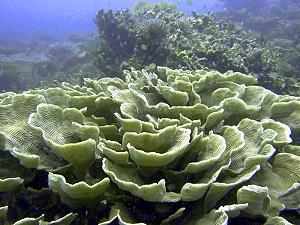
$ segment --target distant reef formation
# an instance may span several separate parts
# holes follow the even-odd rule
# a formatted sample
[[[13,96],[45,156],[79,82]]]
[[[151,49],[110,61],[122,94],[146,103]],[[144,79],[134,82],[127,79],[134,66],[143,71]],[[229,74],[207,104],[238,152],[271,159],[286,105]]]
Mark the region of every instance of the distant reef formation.
[[[58,85],[62,82],[67,81],[71,83],[79,84],[83,77],[91,77],[95,78],[100,77],[100,71],[92,64],[93,51],[94,45],[97,39],[94,35],[77,35],[73,34],[62,40],[46,38],[42,35],[37,35],[33,38],[29,39],[29,38],[23,40],[21,38],[9,42],[4,40],[0,46],[0,91],[21,91],[30,88],[37,87]]]
[[[253,76],[238,72],[222,73],[217,71],[172,69],[158,66],[156,73],[132,69],[124,72],[123,79],[117,78],[85,79],[82,86],[65,83],[57,87],[29,90],[19,94],[10,92],[0,94],[0,224],[9,225],[84,225],[107,225],[111,224],[138,225],[188,225],[253,224],[260,225],[299,224],[300,188],[300,97],[278,95],[267,89],[257,85]]]
[[[233,71],[263,75],[276,70],[278,63],[278,53],[273,49],[271,45],[262,45],[255,40],[251,35],[241,29],[232,22],[218,19],[212,14],[200,14],[194,13],[190,16],[175,9],[165,9],[157,5],[151,8],[138,6],[132,10],[118,11],[114,12],[110,10],[106,11],[102,10],[97,13],[96,22],[99,30],[100,40],[96,53],[95,63],[104,74],[120,76],[123,69],[130,69],[130,67],[149,70],[153,69],[157,66],[167,66],[171,68],[194,69],[216,69],[222,72],[233,70]]]
[[[239,1],[237,0],[225,0],[224,2],[225,10],[218,15],[224,18],[228,18],[242,25],[245,30],[250,30],[252,34],[256,35],[257,40],[263,44],[272,44],[276,49],[279,54],[279,59],[278,70],[268,76],[262,78],[262,82],[266,84],[269,88],[275,89],[284,93],[291,93],[296,95],[300,95],[300,1],[296,0],[281,0],[275,1],[257,0],[256,1],[250,0]]]

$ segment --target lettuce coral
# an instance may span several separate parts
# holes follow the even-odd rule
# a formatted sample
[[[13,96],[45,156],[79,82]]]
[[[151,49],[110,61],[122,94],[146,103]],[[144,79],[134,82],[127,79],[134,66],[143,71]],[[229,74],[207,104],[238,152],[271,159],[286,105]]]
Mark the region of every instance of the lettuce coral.
[[[159,66],[157,74],[132,69],[124,72],[125,80],[117,78],[105,78],[98,80],[86,79],[84,86],[73,86],[64,82],[61,87],[26,91],[22,94],[6,93],[0,95],[0,144],[1,148],[0,169],[0,195],[5,197],[0,202],[0,222],[20,224],[183,224],[227,224],[235,218],[261,218],[264,224],[289,224],[289,218],[280,217],[285,209],[299,213],[300,147],[297,141],[300,131],[300,97],[278,95],[266,89],[255,85],[257,81],[251,76],[236,72],[223,74],[216,71],[195,70],[175,70]],[[20,205],[14,203],[13,193],[30,193],[36,188],[37,173],[42,171],[47,172],[41,179],[46,183],[40,189],[33,192],[38,196],[47,193],[60,199],[54,207],[64,207],[63,211],[44,211],[38,208],[39,216],[36,212],[18,213],[11,217],[12,210],[20,211]]]

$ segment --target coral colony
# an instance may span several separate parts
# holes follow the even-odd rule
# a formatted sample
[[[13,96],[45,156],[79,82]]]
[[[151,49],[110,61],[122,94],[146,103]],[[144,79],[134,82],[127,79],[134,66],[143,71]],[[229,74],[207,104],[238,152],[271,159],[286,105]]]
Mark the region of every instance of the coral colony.
[[[240,215],[247,217],[260,217],[266,220],[266,224],[282,223],[289,224],[284,218],[278,216],[282,210],[295,209],[299,206],[300,155],[300,147],[294,144],[290,134],[299,135],[300,127],[300,98],[284,95],[278,95],[262,87],[255,85],[256,81],[252,76],[237,72],[225,74],[215,71],[194,70],[174,70],[159,66],[157,74],[132,69],[124,72],[125,79],[113,78],[103,78],[99,80],[86,79],[83,87],[63,83],[61,87],[27,91],[21,94],[9,93],[2,94],[0,106],[1,136],[2,156],[10,159],[11,163],[1,164],[1,177],[0,190],[15,199],[1,209],[2,218],[6,213],[10,217],[19,216],[16,203],[22,192],[31,193],[27,195],[46,195],[57,200],[53,205],[43,205],[45,211],[32,212],[37,218],[22,218],[17,224],[37,224],[41,221],[53,221],[49,224],[69,224],[77,218],[83,220],[82,210],[92,215],[97,224],[110,224],[113,220],[123,224],[225,224],[229,220]],[[34,190],[26,187],[44,171],[48,172],[47,189]],[[15,176],[7,176],[11,167]],[[54,211],[56,207],[63,207],[62,211]],[[34,200],[27,200],[29,205]],[[12,155],[7,156],[7,151]]]
[[[289,59],[297,59],[299,49],[294,48],[293,52],[283,49],[291,49],[289,39],[283,47],[279,48],[274,38],[272,43],[264,43],[265,34],[261,34],[261,42],[233,22],[219,19],[213,14],[197,14],[187,15],[168,3],[155,5],[142,1],[134,9],[121,11],[99,10],[95,21],[99,29],[99,38],[84,40],[75,36],[67,41],[50,44],[45,55],[33,51],[27,56],[28,75],[32,71],[45,79],[39,87],[35,85],[39,78],[27,77],[27,83],[20,78],[20,65],[14,63],[13,59],[21,54],[18,49],[0,48],[0,82],[6,81],[6,89],[0,95],[0,225],[106,225],[110,224],[165,225],[247,224],[284,225],[299,224],[300,190],[300,97],[297,97],[297,75],[286,75],[295,71],[300,61]],[[228,9],[220,14],[232,13],[234,19],[238,20],[240,14],[245,13],[249,16],[244,25],[253,28],[257,10],[250,8],[246,12],[234,4],[224,1]],[[299,21],[295,10],[282,17]],[[51,74],[61,80],[54,83]],[[293,84],[289,90],[282,84]],[[1,59],[5,51],[6,61]]]

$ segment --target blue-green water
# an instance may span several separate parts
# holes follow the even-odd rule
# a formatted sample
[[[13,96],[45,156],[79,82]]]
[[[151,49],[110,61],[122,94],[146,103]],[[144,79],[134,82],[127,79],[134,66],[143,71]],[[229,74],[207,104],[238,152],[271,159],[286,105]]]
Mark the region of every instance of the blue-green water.
[[[114,10],[130,8],[139,1],[135,0],[129,0],[125,1],[117,0],[29,0],[25,1],[21,0],[0,0],[0,35],[6,35],[10,34],[15,35],[22,35],[26,34],[27,36],[44,33],[51,34],[56,36],[65,35],[69,33],[80,32],[96,32],[96,26],[93,21],[98,10],[101,9],[112,9]],[[183,1],[173,1],[176,5],[177,3],[182,10],[189,12],[193,10],[204,11],[213,10],[216,0],[204,1],[196,1],[190,6]]]
[[[71,74],[79,69],[73,65],[91,64],[95,61],[94,52],[99,46],[98,37],[99,33],[103,27],[95,22],[97,12],[102,9],[106,11],[112,9],[113,14],[120,10],[132,9],[139,3],[148,1],[132,0],[128,1],[114,0],[32,0],[0,0],[0,90],[16,90],[36,86],[32,79],[38,74],[37,84],[46,79],[64,81],[58,77],[64,77],[60,72],[69,74],[72,66]],[[213,15],[218,19],[231,22],[244,31],[262,48],[271,46],[272,51],[269,62],[265,66],[259,61],[259,57],[270,57],[260,53],[252,58],[248,63],[255,65],[249,70],[240,70],[244,72],[254,72],[256,76],[261,76],[259,67],[268,67],[278,55],[280,62],[274,66],[281,75],[279,80],[270,82],[285,88],[294,83],[298,88],[300,53],[300,19],[299,0],[247,0],[243,1],[235,0],[190,0],[156,1],[152,0],[148,3],[157,4],[167,3],[189,16],[194,17],[193,12],[201,14],[206,13]],[[17,85],[13,89],[7,85],[8,75],[10,80],[18,80],[20,76],[25,78],[24,84],[31,83],[30,85]],[[84,56],[81,60],[67,64],[61,63],[77,55]],[[223,72],[229,69],[236,71],[237,67],[224,67],[214,66]],[[223,44],[227,45],[235,51],[235,46],[233,42]],[[146,25],[148,19],[142,19]],[[170,33],[165,38],[176,34]],[[110,60],[115,61],[120,59],[113,58]],[[183,52],[190,50],[185,47]],[[68,52],[62,54],[62,49]],[[297,94],[292,87],[292,93]],[[137,25],[143,27],[143,23]],[[222,51],[218,57],[222,57]],[[154,59],[151,63],[158,61]],[[113,26],[108,24],[113,30]],[[241,60],[237,58],[233,60]]]

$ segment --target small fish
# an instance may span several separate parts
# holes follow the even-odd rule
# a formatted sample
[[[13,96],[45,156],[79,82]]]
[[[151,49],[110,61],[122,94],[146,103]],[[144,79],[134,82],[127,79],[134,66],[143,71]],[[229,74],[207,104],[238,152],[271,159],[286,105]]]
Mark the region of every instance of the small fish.
[[[83,76],[80,76],[79,79],[79,85],[82,86],[84,85],[84,80]]]
[[[191,6],[193,2],[193,0],[185,0],[185,4],[189,6]]]
[[[261,33],[260,38],[260,43],[261,45],[265,45],[265,40],[264,35],[265,34]]]
[[[141,47],[145,52],[147,50],[147,46],[144,44],[142,44]]]

